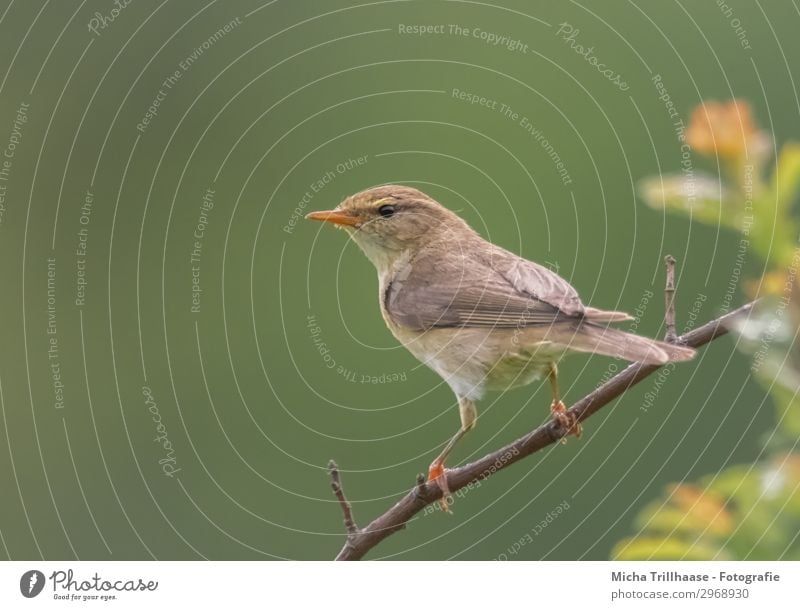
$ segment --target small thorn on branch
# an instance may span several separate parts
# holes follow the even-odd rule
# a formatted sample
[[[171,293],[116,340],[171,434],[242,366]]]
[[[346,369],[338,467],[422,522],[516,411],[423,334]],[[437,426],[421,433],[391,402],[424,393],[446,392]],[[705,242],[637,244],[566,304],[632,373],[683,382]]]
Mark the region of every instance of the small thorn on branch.
[[[674,305],[675,295],[675,267],[676,259],[671,255],[665,256],[666,274],[666,283],[664,291],[665,299],[665,314],[666,334],[665,339],[667,343],[675,343],[677,339],[676,326],[675,303]]]
[[[331,487],[341,507],[343,515],[345,527],[348,534],[348,538],[358,533],[358,529],[355,523],[352,512],[352,507],[346,498],[342,487],[340,473],[338,466],[335,461],[331,460],[328,465],[331,481]]]
[[[424,474],[418,473],[416,480],[416,485],[414,491],[414,493],[417,498],[422,500],[424,498],[426,485],[426,478]]]

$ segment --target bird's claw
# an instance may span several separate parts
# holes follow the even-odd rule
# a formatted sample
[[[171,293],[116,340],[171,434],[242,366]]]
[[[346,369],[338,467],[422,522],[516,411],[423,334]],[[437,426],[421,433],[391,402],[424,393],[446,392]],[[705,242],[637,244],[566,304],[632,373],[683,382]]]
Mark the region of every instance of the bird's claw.
[[[451,496],[447,481],[447,474],[443,463],[434,462],[429,466],[428,481],[433,481],[439,487],[442,492],[442,497],[438,502],[440,507],[444,512],[451,513],[449,505]]]
[[[551,413],[554,419],[565,433],[561,440],[562,444],[566,444],[566,437],[572,434],[578,438],[582,435],[582,428],[575,415],[570,413],[562,401],[558,400],[551,403]]]

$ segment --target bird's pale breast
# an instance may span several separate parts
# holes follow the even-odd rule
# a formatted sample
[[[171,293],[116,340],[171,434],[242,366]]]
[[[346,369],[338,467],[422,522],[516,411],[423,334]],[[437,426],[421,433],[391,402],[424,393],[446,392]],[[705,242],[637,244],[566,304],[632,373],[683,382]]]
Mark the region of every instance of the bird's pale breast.
[[[457,395],[478,401],[488,391],[501,391],[529,384],[547,373],[550,363],[557,361],[564,353],[564,348],[547,341],[541,341],[527,329],[510,329],[438,328],[421,332],[407,329],[393,324],[387,318],[387,324],[396,338],[417,358],[436,372],[444,379]]]

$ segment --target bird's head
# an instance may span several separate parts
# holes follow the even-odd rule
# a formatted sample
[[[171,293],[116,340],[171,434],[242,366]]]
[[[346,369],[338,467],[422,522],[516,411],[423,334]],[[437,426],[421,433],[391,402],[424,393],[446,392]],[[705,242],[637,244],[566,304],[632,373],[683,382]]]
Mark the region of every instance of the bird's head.
[[[458,216],[421,191],[410,187],[394,185],[385,185],[366,190],[346,198],[334,210],[313,212],[305,217],[309,219],[329,222],[348,231],[353,239],[380,271],[390,267],[401,258],[414,255],[418,250],[435,241],[458,239],[473,233],[467,224]]]

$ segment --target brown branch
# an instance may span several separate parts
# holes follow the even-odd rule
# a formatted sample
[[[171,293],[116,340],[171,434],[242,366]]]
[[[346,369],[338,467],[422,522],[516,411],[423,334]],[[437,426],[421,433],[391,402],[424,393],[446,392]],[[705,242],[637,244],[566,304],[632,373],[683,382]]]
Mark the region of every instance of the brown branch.
[[[440,499],[443,495],[436,483],[429,483],[420,475],[414,488],[388,510],[362,529],[355,528],[350,515],[349,522],[355,530],[348,529],[347,541],[335,560],[359,560],[370,550],[396,531],[403,529],[408,521],[426,506]],[[485,456],[474,462],[446,471],[449,489],[454,492],[476,481],[482,480],[536,452],[560,440],[567,432],[554,421],[550,421],[504,447]],[[673,338],[669,341],[695,348],[702,346],[727,333],[734,318],[749,314],[756,302],[752,302],[693,330],[680,337],[675,336],[674,287],[674,260],[671,256],[666,258],[667,268],[667,283],[665,291],[667,339],[672,328]],[[568,410],[580,423],[658,369],[659,365],[645,365],[641,363],[633,363],[618,374],[586,396],[579,400]],[[350,509],[339,486],[337,469],[337,482],[334,488],[345,512],[346,525]]]
[[[335,461],[331,460],[328,465],[331,481],[331,488],[339,503],[342,510],[345,527],[349,538],[353,536],[359,532],[354,520],[350,503],[346,499],[341,482],[340,473],[338,466]]]
[[[677,339],[676,326],[675,306],[674,302],[675,298],[675,259],[670,255],[665,256],[666,274],[666,284],[664,292],[665,300],[665,314],[666,334],[665,338],[668,343],[675,343]]]

